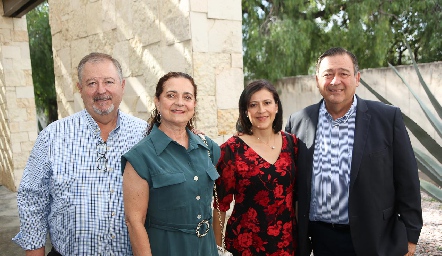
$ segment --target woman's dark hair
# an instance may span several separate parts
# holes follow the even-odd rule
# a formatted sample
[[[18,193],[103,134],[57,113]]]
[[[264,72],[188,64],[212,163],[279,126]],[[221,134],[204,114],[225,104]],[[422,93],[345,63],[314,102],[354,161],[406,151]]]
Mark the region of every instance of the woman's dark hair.
[[[169,72],[159,79],[159,80],[156,87],[155,96],[158,100],[164,89],[164,86],[165,82],[172,78],[184,78],[190,81],[194,88],[194,92],[195,102],[197,98],[197,86],[195,83],[193,78],[189,75],[185,73],[179,72]],[[160,124],[161,122],[161,116],[156,107],[157,106],[155,106],[151,113],[151,117],[148,119],[149,127],[147,133],[149,134],[155,124]],[[186,126],[188,128],[192,130],[194,127],[195,114],[189,121]]]
[[[274,87],[269,81],[265,80],[257,80],[249,83],[243,91],[240,97],[239,102],[239,117],[236,126],[237,131],[245,134],[252,135],[253,133],[251,129],[252,125],[247,115],[248,106],[251,98],[253,94],[263,89],[268,90],[273,96],[274,101],[278,106],[278,110],[275,116],[272,126],[274,133],[278,132],[282,129],[283,117],[283,111],[281,102],[278,93]]]

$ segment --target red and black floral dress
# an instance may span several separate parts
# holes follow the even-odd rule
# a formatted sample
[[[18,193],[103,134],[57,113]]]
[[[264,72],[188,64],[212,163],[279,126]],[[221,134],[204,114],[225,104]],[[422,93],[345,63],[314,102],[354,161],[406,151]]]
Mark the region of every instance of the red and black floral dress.
[[[293,201],[296,175],[295,158],[297,154],[297,138],[293,135],[288,134],[294,143],[289,143],[286,134],[281,131],[283,141],[280,156],[274,164],[269,163],[259,155],[240,138],[236,136],[232,137],[221,146],[221,156],[217,166],[220,177],[216,181],[219,202],[221,211],[229,211],[231,201],[235,198],[235,204],[231,215],[227,223],[225,241],[226,249],[236,255],[244,256],[271,255],[277,256],[294,255],[297,245],[295,212]]]

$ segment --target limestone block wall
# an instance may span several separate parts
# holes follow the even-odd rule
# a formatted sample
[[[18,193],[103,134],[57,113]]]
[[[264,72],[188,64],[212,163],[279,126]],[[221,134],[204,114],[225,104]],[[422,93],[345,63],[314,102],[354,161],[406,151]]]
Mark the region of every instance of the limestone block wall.
[[[55,80],[59,114],[59,119],[83,109],[82,100],[75,86],[77,82],[76,67],[83,56],[93,51],[109,53],[121,62],[126,83],[126,87],[121,109],[125,112],[147,120],[153,107],[153,98],[157,81],[161,76],[170,71],[183,71],[193,76],[198,86],[197,127],[220,142],[225,140],[224,136],[233,134],[237,111],[237,102],[243,87],[241,12],[241,1],[233,0],[135,0],[131,1],[117,0],[98,0],[76,1],[49,0],[51,33],[53,37],[53,47],[55,71]]]
[[[397,107],[404,113],[425,129],[439,144],[442,144],[442,140],[425,116],[419,105],[402,81],[394,72],[391,68],[361,69],[361,78],[375,90]],[[318,102],[322,98],[316,85],[315,76],[300,76],[284,78],[275,83],[276,88],[280,94],[284,113],[284,126],[290,114],[299,110],[307,106]],[[442,101],[442,62],[432,62],[434,63],[420,64],[418,66],[423,78],[436,98]],[[406,81],[420,97],[427,106],[435,112],[424,91],[421,86],[418,78],[413,66],[400,66],[396,68]],[[355,91],[362,98],[372,100],[378,99],[361,84]],[[420,143],[409,133],[413,145],[417,145]]]
[[[5,186],[14,191],[17,187],[21,178],[26,162],[38,133],[32,78],[30,54],[29,50],[26,17],[18,18],[9,18],[0,16],[0,184]],[[0,14],[3,14],[3,6],[0,1]]]

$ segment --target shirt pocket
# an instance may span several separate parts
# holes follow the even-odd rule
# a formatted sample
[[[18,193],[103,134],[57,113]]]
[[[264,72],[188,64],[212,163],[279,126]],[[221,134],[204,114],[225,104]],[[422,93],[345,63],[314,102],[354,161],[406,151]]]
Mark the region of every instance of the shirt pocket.
[[[183,172],[178,172],[170,173],[162,172],[162,173],[155,175],[151,177],[152,181],[152,187],[149,193],[149,205],[150,210],[154,211],[159,210],[168,210],[175,209],[186,206],[188,199],[187,191],[186,186],[189,186],[186,181],[186,178]]]
[[[153,176],[152,177],[152,185],[154,189],[159,188],[165,187],[182,183],[186,181],[186,179],[183,172],[178,172],[176,173],[164,173]]]

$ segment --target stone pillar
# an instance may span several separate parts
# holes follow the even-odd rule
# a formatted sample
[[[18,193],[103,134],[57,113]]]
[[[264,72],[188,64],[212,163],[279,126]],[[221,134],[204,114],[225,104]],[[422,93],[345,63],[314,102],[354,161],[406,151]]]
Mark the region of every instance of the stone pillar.
[[[21,179],[26,162],[36,138],[38,129],[37,125],[31,67],[26,18],[9,18],[0,16],[0,184],[6,186],[11,190],[15,191]],[[3,6],[0,1],[0,14],[3,14]]]
[[[233,133],[237,116],[237,108],[239,96],[243,88],[241,9],[241,0],[135,0],[131,1],[117,0],[100,0],[78,1],[49,0],[51,33],[53,37],[54,66],[59,118],[64,117],[83,109],[82,100],[75,86],[77,81],[76,68],[81,58],[93,50],[110,54],[119,60],[123,68],[123,74],[126,80],[126,87],[121,109],[125,112],[147,120],[153,107],[153,98],[157,81],[161,76],[170,71],[178,71],[185,72],[193,76],[198,86],[197,127],[220,143]]]

